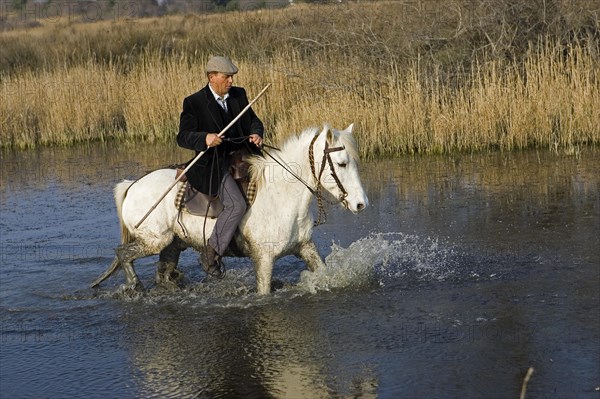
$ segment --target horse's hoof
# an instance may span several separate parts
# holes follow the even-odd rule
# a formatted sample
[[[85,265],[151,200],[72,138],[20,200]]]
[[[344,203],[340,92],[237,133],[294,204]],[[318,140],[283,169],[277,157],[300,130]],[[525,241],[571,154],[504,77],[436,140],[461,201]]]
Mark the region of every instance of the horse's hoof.
[[[142,293],[144,292],[144,287],[142,283],[138,281],[134,283],[129,283],[121,285],[120,290],[119,290],[122,295],[133,298],[138,296]]]
[[[157,273],[155,277],[155,282],[157,286],[161,286],[172,289],[177,288],[181,288],[183,281],[184,273],[178,270],[175,270],[170,273]]]
[[[172,281],[178,284],[179,284],[183,281],[184,275],[184,273],[178,269],[174,269],[170,274],[169,273],[168,280]]]
[[[282,281],[273,279],[271,285],[271,292],[274,292],[282,289],[285,288],[285,283]]]
[[[171,291],[176,291],[181,289],[182,288],[179,281],[175,281],[170,279],[161,279],[160,281],[156,281],[156,284],[158,288],[159,286],[162,290]]]

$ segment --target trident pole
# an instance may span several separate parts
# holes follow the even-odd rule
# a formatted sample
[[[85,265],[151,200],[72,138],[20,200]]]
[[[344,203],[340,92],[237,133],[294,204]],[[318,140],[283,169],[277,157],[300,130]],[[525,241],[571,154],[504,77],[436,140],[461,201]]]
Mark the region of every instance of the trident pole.
[[[195,158],[191,161],[183,171],[175,180],[171,185],[140,220],[135,226],[135,229],[140,228],[139,227],[154,210],[158,205],[167,195],[183,177],[188,170],[204,155],[207,150],[204,150],[197,154]],[[229,124],[217,135],[222,138],[226,131],[237,122],[237,121],[266,91],[271,85],[271,83],[269,83]]]

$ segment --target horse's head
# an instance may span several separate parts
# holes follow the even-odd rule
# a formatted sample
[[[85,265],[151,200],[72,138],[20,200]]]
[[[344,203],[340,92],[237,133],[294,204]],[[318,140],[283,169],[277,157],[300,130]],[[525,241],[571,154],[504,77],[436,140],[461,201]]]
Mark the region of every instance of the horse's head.
[[[321,186],[331,195],[338,200],[346,208],[355,213],[362,211],[368,204],[368,198],[363,188],[359,173],[359,157],[356,143],[352,134],[353,123],[344,130],[339,131],[326,126],[315,138],[311,146],[311,163],[313,167],[313,174],[316,179],[320,180]]]

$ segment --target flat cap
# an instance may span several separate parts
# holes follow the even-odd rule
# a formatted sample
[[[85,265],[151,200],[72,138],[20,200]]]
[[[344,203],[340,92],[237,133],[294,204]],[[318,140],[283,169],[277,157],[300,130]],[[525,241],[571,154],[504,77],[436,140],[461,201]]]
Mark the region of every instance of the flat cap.
[[[214,56],[207,62],[206,67],[206,73],[215,72],[220,72],[228,75],[232,75],[238,73],[238,69],[232,62],[229,58],[221,56]]]

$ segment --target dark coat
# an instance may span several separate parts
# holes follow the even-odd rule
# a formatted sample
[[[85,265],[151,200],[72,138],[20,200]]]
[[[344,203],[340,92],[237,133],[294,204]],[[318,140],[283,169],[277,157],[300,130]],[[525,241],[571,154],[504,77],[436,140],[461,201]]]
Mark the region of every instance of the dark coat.
[[[217,102],[208,86],[184,99],[183,104],[183,110],[180,116],[180,128],[177,138],[177,142],[180,147],[195,150],[197,154],[202,151],[206,151],[204,155],[194,164],[186,174],[187,179],[194,188],[206,194],[216,195],[224,173],[228,172],[230,156],[232,152],[245,146],[253,153],[260,153],[256,146],[248,142],[248,140],[226,141],[215,147],[208,148],[206,144],[206,134],[211,133],[218,133],[249,104],[244,88],[238,87],[231,87],[227,101],[229,115],[225,112]],[[264,125],[250,108],[224,135],[225,139],[238,139],[251,134],[259,134],[262,138],[264,131]]]

